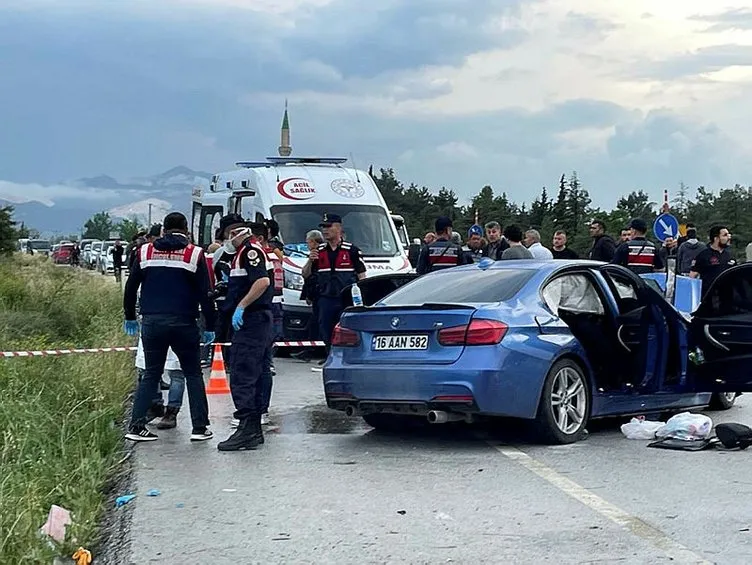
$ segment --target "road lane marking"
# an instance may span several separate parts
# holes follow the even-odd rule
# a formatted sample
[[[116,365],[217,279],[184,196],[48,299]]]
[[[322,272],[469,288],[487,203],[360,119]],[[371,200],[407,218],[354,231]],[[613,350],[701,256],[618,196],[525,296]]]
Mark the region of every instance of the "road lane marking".
[[[714,565],[712,563],[671,538],[662,531],[616,506],[566,477],[520,450],[510,446],[497,444],[489,442],[491,446],[509,459],[524,467],[564,493],[659,549],[676,562],[684,564]]]

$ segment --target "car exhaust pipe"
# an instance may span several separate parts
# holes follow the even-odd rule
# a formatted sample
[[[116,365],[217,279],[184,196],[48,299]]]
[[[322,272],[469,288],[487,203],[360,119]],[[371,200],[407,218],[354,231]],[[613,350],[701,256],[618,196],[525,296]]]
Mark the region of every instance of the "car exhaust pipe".
[[[434,424],[440,424],[457,421],[465,420],[465,416],[460,414],[445,412],[447,411],[432,410],[427,413],[427,419],[429,423]]]
[[[359,412],[356,406],[352,405],[348,405],[345,409],[345,412],[346,416],[350,417],[354,417],[359,416]]]

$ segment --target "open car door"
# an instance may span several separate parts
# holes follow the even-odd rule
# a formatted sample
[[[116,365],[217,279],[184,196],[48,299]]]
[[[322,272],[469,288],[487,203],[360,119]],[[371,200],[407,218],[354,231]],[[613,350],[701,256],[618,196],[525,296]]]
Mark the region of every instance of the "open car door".
[[[390,274],[379,275],[367,278],[357,283],[360,288],[364,306],[371,306],[393,292],[398,288],[410,282],[419,276],[415,273],[396,273]],[[353,306],[352,300],[351,287],[347,286],[341,294],[343,306],[344,308]]]
[[[690,323],[691,333],[691,347],[700,347],[704,359],[698,366],[695,388],[700,392],[752,392],[752,263],[745,263],[725,271],[717,278],[703,298]]]

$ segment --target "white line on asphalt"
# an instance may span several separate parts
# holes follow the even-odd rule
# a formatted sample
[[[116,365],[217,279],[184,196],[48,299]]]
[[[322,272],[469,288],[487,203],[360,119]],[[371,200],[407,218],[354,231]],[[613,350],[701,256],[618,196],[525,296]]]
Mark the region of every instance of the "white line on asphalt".
[[[581,503],[661,550],[678,563],[712,565],[712,563],[672,539],[660,530],[614,505],[525,453],[513,447],[489,443],[497,450],[508,458],[534,473],[558,489]]]

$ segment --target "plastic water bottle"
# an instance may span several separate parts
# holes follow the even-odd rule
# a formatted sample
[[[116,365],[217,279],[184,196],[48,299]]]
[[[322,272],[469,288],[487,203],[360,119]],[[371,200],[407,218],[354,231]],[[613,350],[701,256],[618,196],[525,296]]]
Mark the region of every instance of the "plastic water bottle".
[[[352,301],[354,306],[358,307],[363,305],[363,303],[361,291],[357,283],[352,285],[351,289]]]

